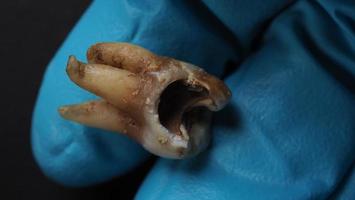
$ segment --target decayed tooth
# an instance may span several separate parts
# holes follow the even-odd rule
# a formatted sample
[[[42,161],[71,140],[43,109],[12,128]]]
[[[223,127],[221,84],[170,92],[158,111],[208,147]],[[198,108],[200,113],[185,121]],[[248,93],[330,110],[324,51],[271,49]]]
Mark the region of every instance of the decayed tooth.
[[[203,71],[199,68],[196,69],[196,66],[183,62],[182,61],[182,65],[189,71],[193,73],[192,77],[189,81],[190,84],[194,85],[198,85],[203,87],[207,89],[210,95],[209,94],[210,99],[205,99],[205,101],[199,103],[205,103],[206,106],[212,111],[218,111],[222,109],[228,102],[232,94],[231,93],[227,86],[220,80],[217,77],[209,75],[209,74]]]
[[[125,69],[129,71],[137,73],[142,71],[150,65],[154,65],[157,58],[154,54],[147,50],[141,47],[134,45],[126,43],[98,43],[89,48],[88,53],[87,51],[87,56],[89,63],[93,63],[104,64],[119,68]]]
[[[107,65],[90,63],[92,64],[86,64],[79,61],[73,56],[70,56],[67,67],[67,72],[71,80],[81,87],[103,98],[112,104],[120,108],[125,108],[126,104],[129,100],[127,96],[135,92],[139,89],[139,77],[135,74],[131,72],[125,70],[112,67]]]
[[[67,73],[71,80],[81,87],[103,98],[103,100],[61,107],[59,111],[64,118],[90,126],[123,133],[133,138],[149,151],[163,157],[178,159],[196,155],[205,149],[209,141],[209,128],[211,120],[211,111],[221,110],[226,104],[231,96],[229,89],[222,81],[213,76],[208,74],[198,67],[188,63],[165,57],[161,57],[143,48],[126,43],[99,43],[91,47],[87,52],[88,64],[77,61],[74,56],[70,56],[67,67]]]
[[[136,131],[136,127],[132,126],[132,119],[128,116],[109,103],[103,100],[99,100],[95,101],[90,101],[85,103],[73,105],[64,106],[59,108],[59,112],[63,118],[78,122],[79,123],[87,125],[87,126],[99,128],[111,131],[114,131],[129,135],[133,137]]]

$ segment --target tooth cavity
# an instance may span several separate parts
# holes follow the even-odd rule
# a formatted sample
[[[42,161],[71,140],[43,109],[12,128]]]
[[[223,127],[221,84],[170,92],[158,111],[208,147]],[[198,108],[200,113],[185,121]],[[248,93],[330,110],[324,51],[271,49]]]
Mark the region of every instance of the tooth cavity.
[[[185,127],[184,123],[189,124],[189,115],[184,113],[194,108],[195,104],[204,99],[205,99],[208,94],[204,89],[197,86],[193,86],[189,85],[183,80],[179,80],[172,83],[163,91],[160,97],[160,101],[158,111],[160,119],[160,123],[170,131],[170,133],[178,135],[183,135],[186,139],[188,135],[188,128]]]
[[[122,133],[134,139],[149,151],[159,156],[176,159],[180,159],[196,155],[205,149],[209,142],[209,128],[211,121],[211,111],[216,111],[222,109],[230,99],[231,95],[230,91],[222,81],[207,73],[197,66],[167,57],[161,57],[141,47],[126,43],[98,43],[89,48],[87,55],[88,64],[77,60],[72,55],[68,58],[67,73],[70,79],[80,87],[93,93],[103,99],[75,105],[64,106],[58,110],[63,118],[89,126]]]

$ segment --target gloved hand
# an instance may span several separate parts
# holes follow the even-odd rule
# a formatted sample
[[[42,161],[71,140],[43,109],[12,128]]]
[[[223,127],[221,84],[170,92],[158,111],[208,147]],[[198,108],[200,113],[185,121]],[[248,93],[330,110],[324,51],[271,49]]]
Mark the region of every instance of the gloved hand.
[[[151,3],[140,1],[97,0],[93,3],[73,30],[48,67],[38,99],[33,118],[32,141],[34,155],[46,175],[57,181],[67,185],[80,186],[98,183],[122,174],[148,158],[148,153],[128,138],[120,135],[82,126],[60,118],[56,110],[61,105],[84,102],[94,97],[70,82],[65,73],[65,67],[68,56],[73,54],[84,61],[86,48],[97,42],[108,41],[124,41],[138,44],[158,54],[174,57],[205,68],[207,72],[220,76],[227,71],[226,82],[233,92],[233,97],[227,108],[215,115],[212,132],[213,140],[208,150],[197,157],[185,160],[175,160],[159,159],[139,190],[136,199],[323,199],[327,198],[344,199],[355,199],[355,99],[354,95],[355,55],[355,4],[351,1],[305,1],[293,2],[273,0],[266,4],[258,0],[240,1],[155,1]],[[231,61],[241,64],[233,71],[225,65]]]

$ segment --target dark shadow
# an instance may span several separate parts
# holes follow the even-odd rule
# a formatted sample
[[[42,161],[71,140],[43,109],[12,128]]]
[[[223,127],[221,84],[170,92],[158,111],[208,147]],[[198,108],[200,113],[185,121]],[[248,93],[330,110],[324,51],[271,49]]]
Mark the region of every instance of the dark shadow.
[[[243,54],[240,41],[238,39],[230,29],[216,16],[209,9],[205,4],[200,1],[187,1],[185,2],[188,6],[188,7],[191,11],[191,13],[194,13],[201,20],[201,24],[205,25],[210,32],[215,34],[222,38],[229,44],[233,47],[236,53],[236,55],[241,55]]]
[[[335,187],[327,199],[329,200],[333,200],[341,198],[342,193],[346,190],[346,185],[349,184],[350,184],[351,178],[353,178],[355,175],[354,176],[355,170],[355,163],[354,161],[343,175],[339,182]]]
[[[201,19],[201,24],[205,26],[207,30],[212,33],[223,39],[228,44],[230,44],[230,47],[235,51],[235,56],[234,60],[228,60],[225,65],[224,71],[222,75],[222,79],[227,77],[228,75],[237,70],[239,64],[235,60],[241,61],[243,60],[245,53],[240,41],[230,29],[216,16],[214,14],[205,4],[199,1],[187,1],[188,9],[197,16],[200,21]],[[218,54],[218,52],[215,53]]]
[[[226,106],[224,109],[214,114],[213,125],[214,127],[218,127],[237,130],[237,129],[241,128],[241,121],[240,112],[236,106],[235,104],[230,103],[226,105]]]
[[[262,23],[256,28],[252,31],[250,32],[254,33],[254,36],[252,41],[251,42],[249,49],[246,51],[248,55],[252,54],[252,52],[256,52],[258,50],[265,44],[263,41],[265,33],[267,33],[269,29],[272,25],[273,21],[275,21],[276,18],[282,14],[296,3],[299,1],[295,1],[289,0],[287,4],[281,9],[277,10],[279,11],[269,17]]]
[[[338,56],[334,56],[336,52],[340,55],[344,56],[348,54],[348,60],[352,59],[351,57],[351,53],[345,52],[349,49],[352,49],[338,29],[338,25],[331,19],[323,18],[317,20],[322,22],[324,24],[319,24],[319,32],[314,32],[301,21],[295,21],[294,26],[295,32],[300,39],[301,44],[304,46],[305,51],[311,54],[314,60],[319,63],[319,66],[323,69],[332,77],[341,84],[352,93],[355,94],[355,75],[346,67],[353,67],[346,64],[349,63],[343,63],[342,58]],[[326,10],[317,2],[313,2],[314,7],[320,12],[320,16],[330,17]],[[334,27],[332,31],[328,31],[328,27]],[[325,38],[322,40],[316,38],[316,37]],[[318,42],[320,41],[327,41],[325,42]],[[354,62],[350,63],[354,65]]]
[[[350,71],[345,68],[347,67],[343,65],[337,60],[338,59],[333,57],[326,51],[328,50],[323,50],[316,44],[315,43],[309,35],[305,34],[304,34],[302,39],[303,39],[306,46],[309,51],[325,71],[332,77],[337,81],[340,83],[352,93],[355,94],[355,75]]]
[[[222,81],[223,80],[225,79],[239,68],[240,65],[242,60],[241,59],[238,63],[232,60],[228,60],[228,62],[227,60],[224,66],[224,70],[221,76]]]
[[[213,120],[213,124],[212,131],[214,127],[215,128],[230,129],[237,130],[241,128],[241,120],[239,112],[237,108],[234,104],[230,103],[224,109],[219,112],[215,113]],[[213,148],[213,143],[212,140],[210,144],[205,151],[201,153],[197,156],[181,163],[187,171],[188,172],[192,174],[196,174],[210,162],[210,154]],[[212,139],[213,141],[213,136]]]
[[[187,173],[198,175],[197,174],[202,171],[201,169],[205,167],[210,161],[210,153],[211,145],[209,145],[209,146],[206,150],[195,157],[182,161],[180,164],[183,165],[183,166]]]

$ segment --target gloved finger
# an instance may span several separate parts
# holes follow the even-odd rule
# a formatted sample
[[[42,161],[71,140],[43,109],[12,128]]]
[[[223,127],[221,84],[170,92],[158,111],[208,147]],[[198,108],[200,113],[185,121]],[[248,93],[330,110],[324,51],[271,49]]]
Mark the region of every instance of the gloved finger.
[[[106,1],[94,1],[70,34],[49,65],[44,77],[33,115],[32,130],[32,146],[34,155],[39,165],[46,175],[56,181],[70,186],[80,186],[98,183],[122,174],[133,168],[147,158],[148,154],[134,142],[124,136],[86,127],[63,119],[56,111],[60,106],[84,102],[97,98],[73,84],[66,75],[65,68],[69,55],[76,55],[80,60],[84,60],[86,50],[92,45],[99,42],[131,42],[149,49],[155,53],[172,57],[189,62],[205,68],[209,72],[220,76],[223,72],[225,63],[237,58],[236,48],[220,35],[222,33],[220,29],[215,29],[205,22],[206,18],[202,17],[185,1],[156,1],[152,4],[132,1],[104,0]]]
[[[217,1],[213,0],[202,0],[206,8],[221,21],[231,32],[238,42],[238,45],[244,55],[246,55],[251,52],[258,39],[263,32],[266,26],[270,23],[271,19],[284,10],[288,6],[292,5],[295,0],[268,0],[266,4],[264,1],[250,0],[246,1],[236,0],[221,0]]]
[[[217,116],[213,131],[213,144],[209,150],[197,158],[179,162],[160,159],[149,175],[135,198],[140,199],[262,199],[334,199],[354,199],[353,184],[355,156],[355,106],[354,102],[355,50],[355,32],[353,28],[355,3],[351,1],[299,1],[276,18],[273,21],[266,31],[259,49],[247,58],[238,71],[228,78],[227,82],[233,93],[233,98],[229,106]]]

